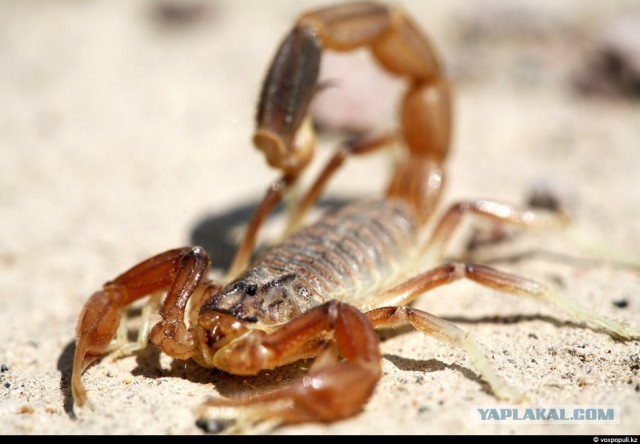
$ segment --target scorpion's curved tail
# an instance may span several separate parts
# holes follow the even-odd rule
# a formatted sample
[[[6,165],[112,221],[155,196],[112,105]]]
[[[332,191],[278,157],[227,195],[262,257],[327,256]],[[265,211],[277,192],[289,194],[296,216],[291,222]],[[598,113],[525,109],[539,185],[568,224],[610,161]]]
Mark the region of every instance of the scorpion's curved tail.
[[[291,175],[298,175],[309,161],[313,151],[313,134],[309,126],[308,107],[316,91],[322,50],[346,52],[367,46],[381,66],[391,73],[407,80],[408,88],[400,104],[400,136],[404,143],[407,155],[395,173],[388,191],[389,196],[404,198],[414,205],[422,217],[429,218],[440,194],[442,182],[441,166],[449,153],[451,129],[451,87],[441,68],[435,50],[425,35],[400,8],[371,2],[362,2],[315,10],[303,15],[280,47],[266,78],[257,115],[257,130],[253,141],[265,154],[269,163]]]
[[[443,182],[442,165],[449,152],[451,129],[451,88],[441,69],[435,50],[427,38],[401,8],[372,2],[358,2],[317,9],[302,15],[280,46],[265,79],[257,112],[257,127],[253,142],[265,155],[269,164],[282,171],[282,178],[271,186],[262,204],[254,214],[229,273],[231,278],[246,266],[256,241],[258,229],[271,211],[312,160],[315,146],[315,135],[309,112],[309,106],[318,89],[318,77],[322,52],[326,50],[345,52],[367,47],[379,64],[388,72],[407,80],[408,88],[400,104],[399,137],[390,135],[349,146],[338,152],[306,196],[298,202],[291,215],[289,233],[300,225],[303,216],[316,200],[330,177],[347,156],[369,153],[398,139],[404,142],[406,157],[399,162],[386,195],[405,200],[415,207],[419,220],[428,221],[440,197]]]

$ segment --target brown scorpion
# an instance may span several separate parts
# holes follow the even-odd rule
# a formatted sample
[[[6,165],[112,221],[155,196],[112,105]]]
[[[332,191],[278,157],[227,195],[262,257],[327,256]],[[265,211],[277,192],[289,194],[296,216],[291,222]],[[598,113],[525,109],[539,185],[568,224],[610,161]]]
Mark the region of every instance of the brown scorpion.
[[[80,377],[85,369],[112,349],[127,355],[152,343],[169,356],[239,375],[251,375],[304,359],[315,358],[306,376],[274,390],[231,399],[211,399],[202,405],[202,415],[231,411],[238,427],[269,421],[272,425],[308,422],[331,422],[357,414],[369,400],[381,375],[381,354],[376,329],[407,323],[429,336],[466,351],[479,374],[497,398],[518,400],[522,395],[502,382],[470,335],[449,322],[408,305],[430,289],[462,279],[516,295],[551,302],[581,321],[622,339],[638,339],[640,332],[591,312],[546,285],[477,264],[456,262],[441,264],[445,246],[464,215],[471,214],[501,223],[530,227],[558,227],[567,221],[561,213],[534,212],[487,200],[464,201],[450,207],[432,230],[427,228],[443,191],[445,161],[449,152],[452,114],[451,88],[432,45],[402,9],[373,2],[361,2],[320,8],[303,14],[281,44],[266,77],[259,102],[254,144],[265,153],[268,163],[281,171],[252,217],[224,284],[206,277],[212,262],[201,246],[173,249],[147,259],[105,284],[86,303],[79,318],[72,379],[74,402],[81,407],[88,397]],[[315,136],[308,108],[317,90],[322,50],[347,51],[367,47],[383,68],[406,81],[407,89],[400,105],[399,131],[342,145],[309,188],[292,206],[285,241],[269,248],[251,261],[259,230],[276,205],[295,187],[314,154]],[[330,211],[316,223],[302,228],[302,220],[344,160],[383,149],[395,144],[404,148],[382,199],[354,203]],[[149,296],[137,343],[123,345],[121,318],[130,304]],[[151,326],[150,316],[158,307],[161,320]]]

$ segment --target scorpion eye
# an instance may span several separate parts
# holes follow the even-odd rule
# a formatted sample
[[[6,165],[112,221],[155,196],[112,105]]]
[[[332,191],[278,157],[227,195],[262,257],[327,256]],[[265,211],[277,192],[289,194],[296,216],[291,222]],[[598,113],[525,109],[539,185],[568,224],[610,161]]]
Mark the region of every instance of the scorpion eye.
[[[245,295],[250,296],[254,296],[256,295],[258,290],[258,286],[255,284],[248,284],[244,282],[239,282],[234,286],[234,290],[242,293]]]
[[[249,296],[255,296],[257,292],[257,285],[252,284],[248,284],[245,288],[245,293]]]

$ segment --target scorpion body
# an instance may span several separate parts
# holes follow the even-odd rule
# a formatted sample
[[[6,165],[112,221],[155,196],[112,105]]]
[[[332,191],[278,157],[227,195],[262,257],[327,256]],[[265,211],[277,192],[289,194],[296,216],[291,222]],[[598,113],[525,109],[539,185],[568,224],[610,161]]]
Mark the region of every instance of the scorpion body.
[[[601,317],[542,284],[480,265],[456,262],[441,264],[445,247],[463,215],[469,214],[523,227],[557,227],[567,222],[561,213],[535,213],[492,201],[472,200],[451,205],[429,234],[426,230],[440,201],[451,132],[451,89],[428,39],[401,9],[373,2],[359,2],[322,8],[303,14],[280,46],[266,77],[258,107],[255,144],[266,156],[268,163],[283,173],[272,185],[254,214],[223,284],[207,278],[211,261],[202,247],[176,248],[149,258],[108,282],[87,301],[78,321],[72,380],[75,403],[82,406],[88,397],[80,376],[89,365],[113,349],[113,338],[124,338],[122,314],[135,301],[148,297],[138,341],[128,345],[116,340],[116,353],[129,354],[152,343],[173,359],[192,359],[202,365],[235,374],[250,375],[303,359],[315,358],[308,374],[277,389],[240,398],[207,400],[201,407],[200,416],[230,415],[238,430],[264,421],[272,425],[316,421],[331,422],[357,414],[370,397],[381,375],[379,340],[374,329],[406,323],[448,344],[465,349],[477,371],[499,399],[522,400],[520,393],[504,384],[492,369],[490,362],[468,334],[447,321],[407,305],[429,290],[462,278],[511,294],[551,302],[571,315],[614,336],[627,339],[640,337],[638,330]],[[260,227],[276,205],[290,192],[313,157],[314,135],[308,108],[316,92],[321,53],[325,50],[346,51],[365,47],[386,70],[406,80],[407,90],[400,103],[400,129],[395,133],[360,139],[340,147],[309,188],[292,206],[284,243],[271,247],[250,263]],[[399,144],[403,149],[382,199],[350,204],[327,214],[316,223],[300,229],[305,215],[344,160]],[[151,326],[151,313],[158,311],[161,319]]]
[[[390,200],[355,203],[341,208],[325,216],[322,220],[299,231],[284,242],[269,249],[254,262],[247,272],[231,283],[202,308],[228,312],[240,319],[272,325],[280,324],[289,321],[315,306],[327,302],[326,295],[330,294],[332,299],[366,307],[372,303],[371,296],[406,274],[415,252],[414,247],[419,226],[416,216],[409,206],[401,201]],[[233,296],[240,293],[246,294],[246,288],[255,289],[256,294],[241,298]]]

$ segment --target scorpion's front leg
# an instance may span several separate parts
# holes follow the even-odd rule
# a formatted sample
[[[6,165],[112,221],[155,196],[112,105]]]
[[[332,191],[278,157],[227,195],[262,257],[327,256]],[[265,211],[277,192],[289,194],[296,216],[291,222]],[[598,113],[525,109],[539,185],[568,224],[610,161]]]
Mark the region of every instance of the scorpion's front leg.
[[[160,291],[168,291],[160,312],[162,319],[150,330],[149,339],[171,357],[181,359],[187,359],[199,353],[195,333],[184,324],[185,310],[190,298],[195,294],[200,301],[218,288],[215,284],[202,280],[209,267],[210,259],[201,247],[187,247],[168,251],[153,257],[137,265],[106,284],[88,300],[83,309],[78,322],[76,334],[76,344],[71,383],[73,396],[77,405],[82,406],[87,399],[86,390],[81,380],[82,373],[91,364],[110,350],[111,343],[119,327],[123,310],[134,301]]]
[[[332,300],[309,311],[269,334],[256,330],[220,349],[214,357],[214,366],[230,373],[243,374],[257,374],[260,370],[274,368],[304,357],[318,356],[309,373],[299,380],[276,390],[242,398],[209,400],[202,406],[201,416],[219,419],[227,409],[235,420],[238,428],[264,421],[276,424],[310,422],[329,422],[348,417],[360,411],[371,395],[381,374],[378,336],[366,316],[352,306]],[[213,312],[202,312],[200,323],[206,325],[206,316],[217,318],[221,315]],[[337,352],[344,359],[338,362]]]

